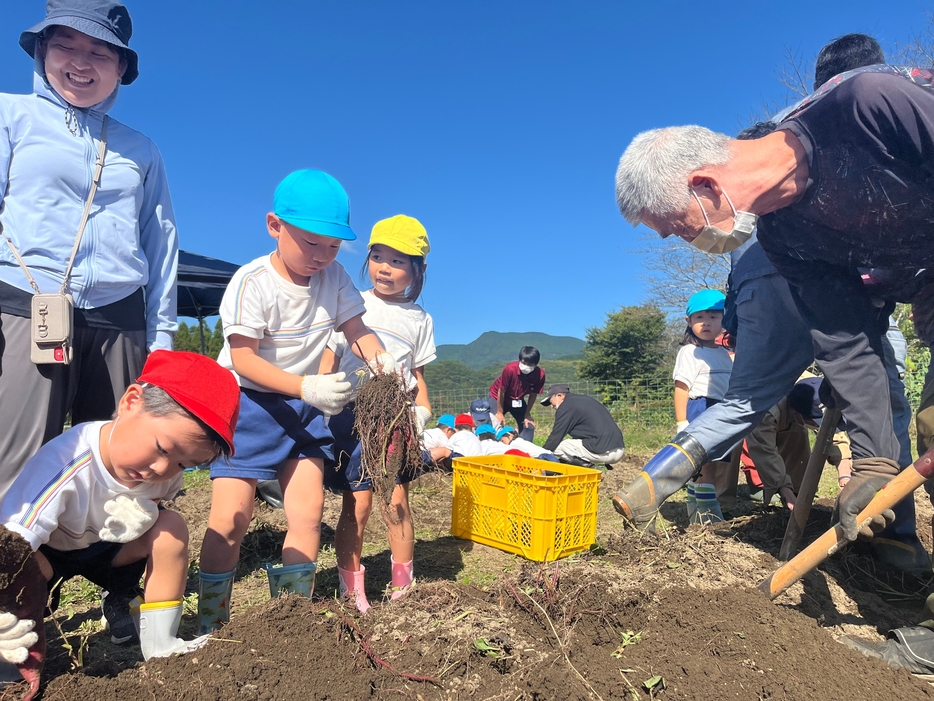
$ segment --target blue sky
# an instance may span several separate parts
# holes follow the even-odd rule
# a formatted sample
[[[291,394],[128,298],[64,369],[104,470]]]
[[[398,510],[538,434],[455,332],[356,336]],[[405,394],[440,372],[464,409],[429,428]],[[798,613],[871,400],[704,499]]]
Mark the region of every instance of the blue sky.
[[[639,256],[626,252],[638,246],[638,234],[617,214],[612,179],[620,153],[637,132],[662,125],[696,123],[733,134],[768,102],[784,102],[786,91],[777,78],[789,48],[809,61],[826,41],[852,31],[871,33],[888,49],[931,25],[922,1],[722,2],[533,2],[529,0],[375,2],[129,0],[135,31],[131,45],[140,55],[140,79],[122,90],[112,115],[153,138],[165,156],[183,249],[244,264],[274,247],[263,226],[276,184],[291,170],[313,166],[330,172],[348,189],[358,241],[345,247],[338,258],[356,279],[372,224],[397,212],[417,217],[427,226],[432,245],[423,305],[435,318],[437,343],[467,343],[484,331],[536,331],[581,337],[615,307],[646,302]],[[0,92],[29,92],[33,63],[17,45],[19,33],[44,17],[44,3],[37,0],[6,2],[0,37]]]

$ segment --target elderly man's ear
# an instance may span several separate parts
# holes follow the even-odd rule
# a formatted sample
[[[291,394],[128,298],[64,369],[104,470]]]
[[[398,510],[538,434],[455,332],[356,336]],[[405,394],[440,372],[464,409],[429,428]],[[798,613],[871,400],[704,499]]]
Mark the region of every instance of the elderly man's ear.
[[[689,177],[689,187],[695,191],[700,196],[705,195],[712,200],[717,200],[722,193],[722,189],[715,175],[703,169],[693,172]]]

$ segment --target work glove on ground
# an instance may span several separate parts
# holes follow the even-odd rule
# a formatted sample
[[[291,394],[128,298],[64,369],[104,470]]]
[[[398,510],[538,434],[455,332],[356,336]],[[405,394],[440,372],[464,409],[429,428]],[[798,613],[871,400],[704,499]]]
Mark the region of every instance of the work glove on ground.
[[[351,399],[353,392],[352,384],[346,380],[346,373],[340,372],[334,374],[316,375],[303,375],[301,387],[302,401],[320,410],[327,415],[339,414],[343,408]]]
[[[122,494],[106,502],[103,507],[108,516],[98,534],[102,541],[117,543],[126,543],[136,540],[147,531],[154,524],[158,517],[158,507],[156,503],[149,499],[132,498],[126,495]]]
[[[36,644],[39,638],[38,634],[32,631],[36,622],[32,620],[23,620],[8,612],[0,612],[0,658],[11,664],[19,665],[25,662],[29,653],[29,648]]]
[[[372,359],[367,361],[367,365],[373,375],[388,374],[396,374],[399,370],[398,365],[393,356],[389,353],[384,351],[379,353]]]
[[[866,458],[854,460],[852,478],[841,491],[837,500],[837,507],[839,520],[847,540],[854,541],[859,536],[870,538],[885,527],[886,522],[891,523],[894,519],[894,513],[890,510],[873,519],[867,526],[861,526],[857,521],[857,516],[869,503],[878,491],[884,487],[899,472],[899,466],[895,461],[882,458]]]
[[[415,417],[417,430],[419,434],[423,433],[428,422],[431,418],[431,411],[425,407],[418,405],[414,405],[413,412]]]

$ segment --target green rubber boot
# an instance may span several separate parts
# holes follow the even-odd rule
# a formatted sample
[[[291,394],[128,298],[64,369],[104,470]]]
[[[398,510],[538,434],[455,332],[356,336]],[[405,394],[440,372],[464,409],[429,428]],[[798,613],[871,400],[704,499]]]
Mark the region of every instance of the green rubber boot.
[[[198,616],[199,633],[204,634],[210,633],[220,628],[229,621],[230,611],[230,602],[235,569],[230,572],[215,574],[199,572],[199,581]]]
[[[266,564],[267,573],[271,598],[276,598],[284,593],[291,593],[310,598],[314,590],[316,562],[274,566],[270,564]]]

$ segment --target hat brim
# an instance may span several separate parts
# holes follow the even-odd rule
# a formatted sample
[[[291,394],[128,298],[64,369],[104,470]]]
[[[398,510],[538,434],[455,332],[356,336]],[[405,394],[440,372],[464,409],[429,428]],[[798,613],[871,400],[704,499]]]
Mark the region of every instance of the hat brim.
[[[551,397],[546,397],[540,401],[540,404],[544,406],[550,406],[551,404]]]
[[[352,241],[357,239],[356,235],[350,227],[345,225],[335,223],[309,219],[300,218],[287,215],[280,215],[276,212],[276,216],[291,225],[314,234],[347,241]]]
[[[127,66],[121,80],[121,85],[128,85],[135,81],[139,74],[138,67],[138,55],[118,38],[114,33],[100,24],[82,17],[68,16],[59,16],[46,19],[22,33],[19,40],[19,44],[31,57],[35,58],[36,46],[39,34],[51,26],[65,26],[112,45],[122,50],[126,58]]]
[[[417,257],[426,258],[429,251],[427,244],[424,250],[420,249],[405,242],[380,236],[375,237],[371,236],[368,246],[369,249],[378,244],[390,247],[406,255]]]

